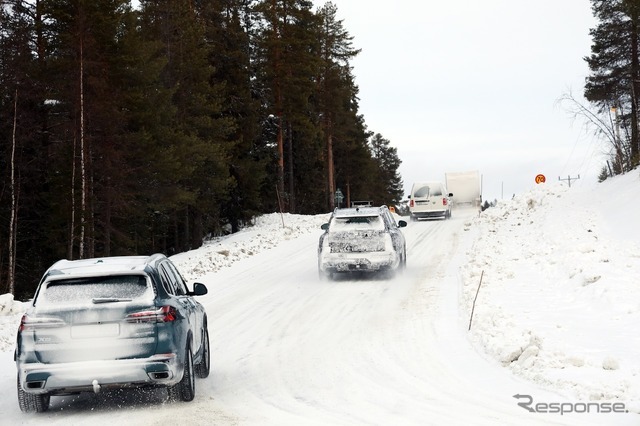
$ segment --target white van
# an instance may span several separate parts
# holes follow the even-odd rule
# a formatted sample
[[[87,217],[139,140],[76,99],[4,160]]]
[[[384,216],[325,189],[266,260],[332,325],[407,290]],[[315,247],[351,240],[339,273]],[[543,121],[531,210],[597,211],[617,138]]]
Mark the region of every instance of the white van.
[[[417,220],[423,218],[427,218],[440,217],[446,219],[451,217],[452,200],[453,194],[448,192],[443,182],[423,182],[421,183],[414,183],[409,198],[409,208],[411,220]]]

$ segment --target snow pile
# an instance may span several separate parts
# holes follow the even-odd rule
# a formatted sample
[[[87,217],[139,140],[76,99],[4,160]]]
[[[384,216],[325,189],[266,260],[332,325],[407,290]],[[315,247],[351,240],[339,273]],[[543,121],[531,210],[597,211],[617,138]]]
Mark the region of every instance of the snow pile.
[[[0,296],[0,350],[1,352],[13,350],[15,342],[15,335],[20,321],[21,315],[24,311],[23,303],[15,300],[12,294],[4,294]]]
[[[508,202],[501,202],[464,226],[475,234],[476,239],[463,270],[463,309],[470,314],[476,293],[477,297],[470,338],[482,349],[516,374],[545,386],[562,390],[584,400],[601,400],[640,401],[640,332],[640,251],[638,238],[620,238],[620,234],[637,235],[638,222],[635,218],[640,207],[640,181],[637,171],[593,187],[568,188],[560,185],[543,185]],[[621,187],[631,193],[624,204],[611,202],[611,196]],[[611,211],[623,219],[620,210],[633,214],[618,223],[611,223]]]
[[[255,218],[254,226],[248,227],[235,234],[206,242],[202,248],[179,254],[171,257],[186,280],[191,281],[209,273],[215,272],[221,268],[230,266],[235,262],[276,246],[282,241],[294,239],[303,234],[319,231],[322,224],[328,221],[330,214],[311,215],[313,216],[272,213]]]

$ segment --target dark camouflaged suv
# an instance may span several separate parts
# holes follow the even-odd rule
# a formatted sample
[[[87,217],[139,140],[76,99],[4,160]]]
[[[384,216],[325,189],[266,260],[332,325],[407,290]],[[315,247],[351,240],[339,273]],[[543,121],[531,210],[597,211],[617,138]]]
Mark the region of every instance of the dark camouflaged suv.
[[[207,294],[204,284],[196,283],[192,292],[172,262],[162,254],[150,256],[111,257],[57,262],[46,271],[19,326],[15,355],[17,370],[17,391],[20,408],[26,412],[43,412],[49,408],[50,396],[90,392],[99,393],[103,388],[166,387],[170,398],[191,402],[195,394],[195,376],[208,377],[210,366],[209,340],[205,308],[192,297]]]

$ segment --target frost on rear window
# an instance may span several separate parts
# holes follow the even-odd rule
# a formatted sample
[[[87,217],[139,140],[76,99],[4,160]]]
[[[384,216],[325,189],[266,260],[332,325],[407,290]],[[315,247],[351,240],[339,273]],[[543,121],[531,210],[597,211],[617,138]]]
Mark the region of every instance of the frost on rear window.
[[[438,196],[442,195],[442,189],[440,185],[436,185],[428,186],[429,185],[421,187],[414,192],[414,197],[421,197],[428,198],[431,196]]]
[[[40,305],[80,305],[100,303],[113,303],[130,301],[142,299],[153,298],[153,292],[144,276],[136,275],[129,276],[116,276],[61,280],[48,282],[40,291],[36,303]]]
[[[355,216],[351,217],[334,217],[330,227],[331,231],[336,232],[367,230],[385,230],[384,223],[381,217],[377,216]]]
[[[429,186],[423,186],[416,190],[414,194],[414,197],[429,197],[429,193],[430,189]]]

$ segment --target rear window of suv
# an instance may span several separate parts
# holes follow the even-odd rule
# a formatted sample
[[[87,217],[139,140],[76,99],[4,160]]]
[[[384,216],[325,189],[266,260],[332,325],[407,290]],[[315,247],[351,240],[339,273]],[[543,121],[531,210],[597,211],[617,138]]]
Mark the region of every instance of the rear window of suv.
[[[120,276],[96,277],[48,281],[40,290],[35,303],[40,306],[61,305],[78,305],[123,302],[153,298],[154,294],[145,277],[140,275],[125,275]]]
[[[334,217],[332,221],[330,229],[335,232],[339,232],[357,230],[384,230],[385,226],[383,220],[380,216],[349,216],[347,217]]]

